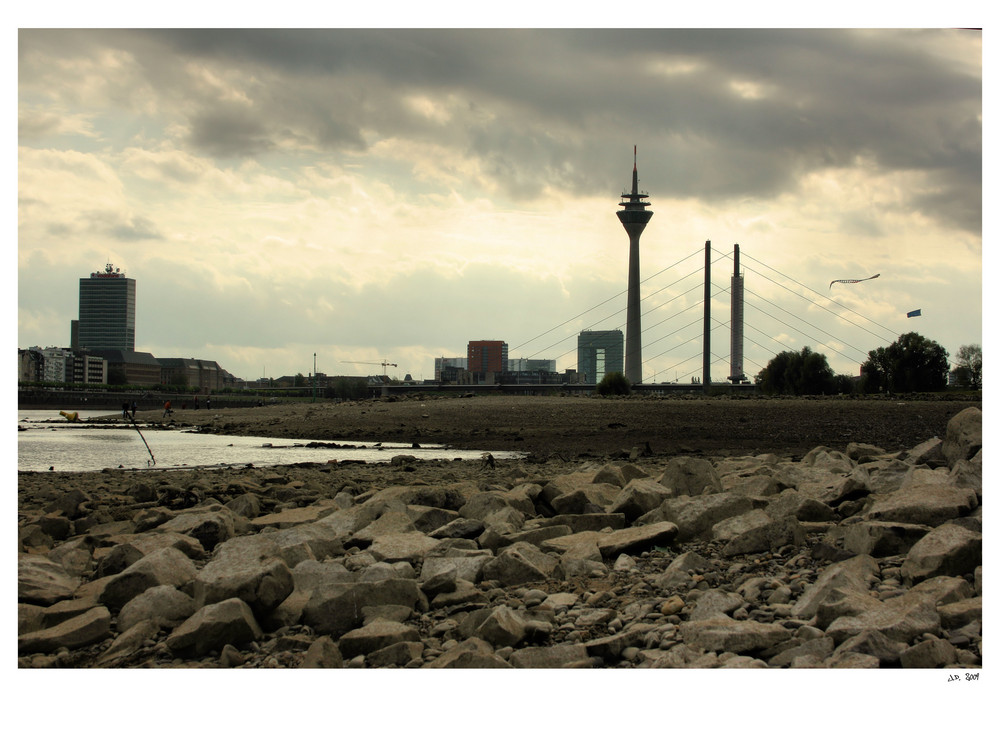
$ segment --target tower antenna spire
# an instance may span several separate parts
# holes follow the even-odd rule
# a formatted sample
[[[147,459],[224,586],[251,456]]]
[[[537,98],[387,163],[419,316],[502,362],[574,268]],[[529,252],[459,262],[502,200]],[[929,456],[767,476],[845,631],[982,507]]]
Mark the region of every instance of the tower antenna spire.
[[[641,328],[641,318],[639,292],[639,237],[652,216],[653,212],[646,210],[650,203],[644,200],[648,195],[641,193],[638,188],[637,165],[637,146],[634,144],[634,160],[631,193],[623,193],[617,215],[629,237],[629,260],[625,355],[625,377],[634,385],[642,382]]]

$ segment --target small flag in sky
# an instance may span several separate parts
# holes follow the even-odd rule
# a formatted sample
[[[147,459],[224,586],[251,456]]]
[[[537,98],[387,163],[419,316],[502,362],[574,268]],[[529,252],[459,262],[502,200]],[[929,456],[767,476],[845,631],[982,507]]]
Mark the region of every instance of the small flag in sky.
[[[921,316],[921,309],[916,309],[918,310],[914,310],[907,313],[907,317],[910,318],[914,317]]]

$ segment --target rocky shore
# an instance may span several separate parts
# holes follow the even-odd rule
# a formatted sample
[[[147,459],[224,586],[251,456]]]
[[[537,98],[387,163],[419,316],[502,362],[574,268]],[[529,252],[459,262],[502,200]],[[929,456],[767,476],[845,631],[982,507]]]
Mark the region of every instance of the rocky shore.
[[[613,456],[484,461],[415,461],[404,454],[382,465],[330,463],[261,468],[81,473],[20,473],[18,480],[18,666],[24,668],[936,668],[973,669],[982,666],[982,414],[970,406],[954,414],[937,435],[895,450],[860,440],[841,447],[814,445],[807,453],[657,454],[636,445]]]

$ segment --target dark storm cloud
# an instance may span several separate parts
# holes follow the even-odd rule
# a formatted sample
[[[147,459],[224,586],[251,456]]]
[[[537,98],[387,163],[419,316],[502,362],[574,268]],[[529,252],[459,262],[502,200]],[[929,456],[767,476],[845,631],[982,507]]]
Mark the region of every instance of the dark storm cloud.
[[[606,195],[628,185],[630,145],[638,144],[640,177],[651,195],[715,200],[772,197],[795,187],[800,177],[820,169],[851,166],[862,160],[881,171],[927,171],[936,187],[917,196],[909,206],[941,221],[979,232],[981,219],[981,74],[972,77],[933,53],[932,41],[974,32],[795,30],[314,30],[309,29],[100,31],[86,37],[93,43],[128,48],[157,90],[178,100],[187,117],[192,147],[214,156],[243,157],[272,151],[282,143],[331,151],[363,151],[367,132],[377,138],[400,137],[453,148],[481,159],[483,173],[513,199],[532,198],[548,183],[581,195]],[[233,103],[189,84],[188,62],[242,74],[252,81],[246,103]],[[429,120],[404,105],[411,94],[457,102],[446,121]],[[78,35],[68,46],[87,54]],[[65,32],[36,32],[48,40]]]

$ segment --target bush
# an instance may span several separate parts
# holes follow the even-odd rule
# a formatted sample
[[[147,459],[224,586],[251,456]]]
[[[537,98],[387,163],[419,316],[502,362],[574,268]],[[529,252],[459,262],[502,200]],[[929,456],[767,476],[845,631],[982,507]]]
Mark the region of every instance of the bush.
[[[619,395],[626,395],[630,394],[631,388],[630,383],[626,377],[620,372],[611,372],[606,374],[602,380],[596,385],[596,391],[600,396]]]
[[[774,357],[762,371],[757,374],[755,380],[761,392],[768,395],[782,394],[801,395],[815,395],[839,392],[838,383],[823,354],[812,351],[807,345],[799,352],[789,351],[783,352]]]

